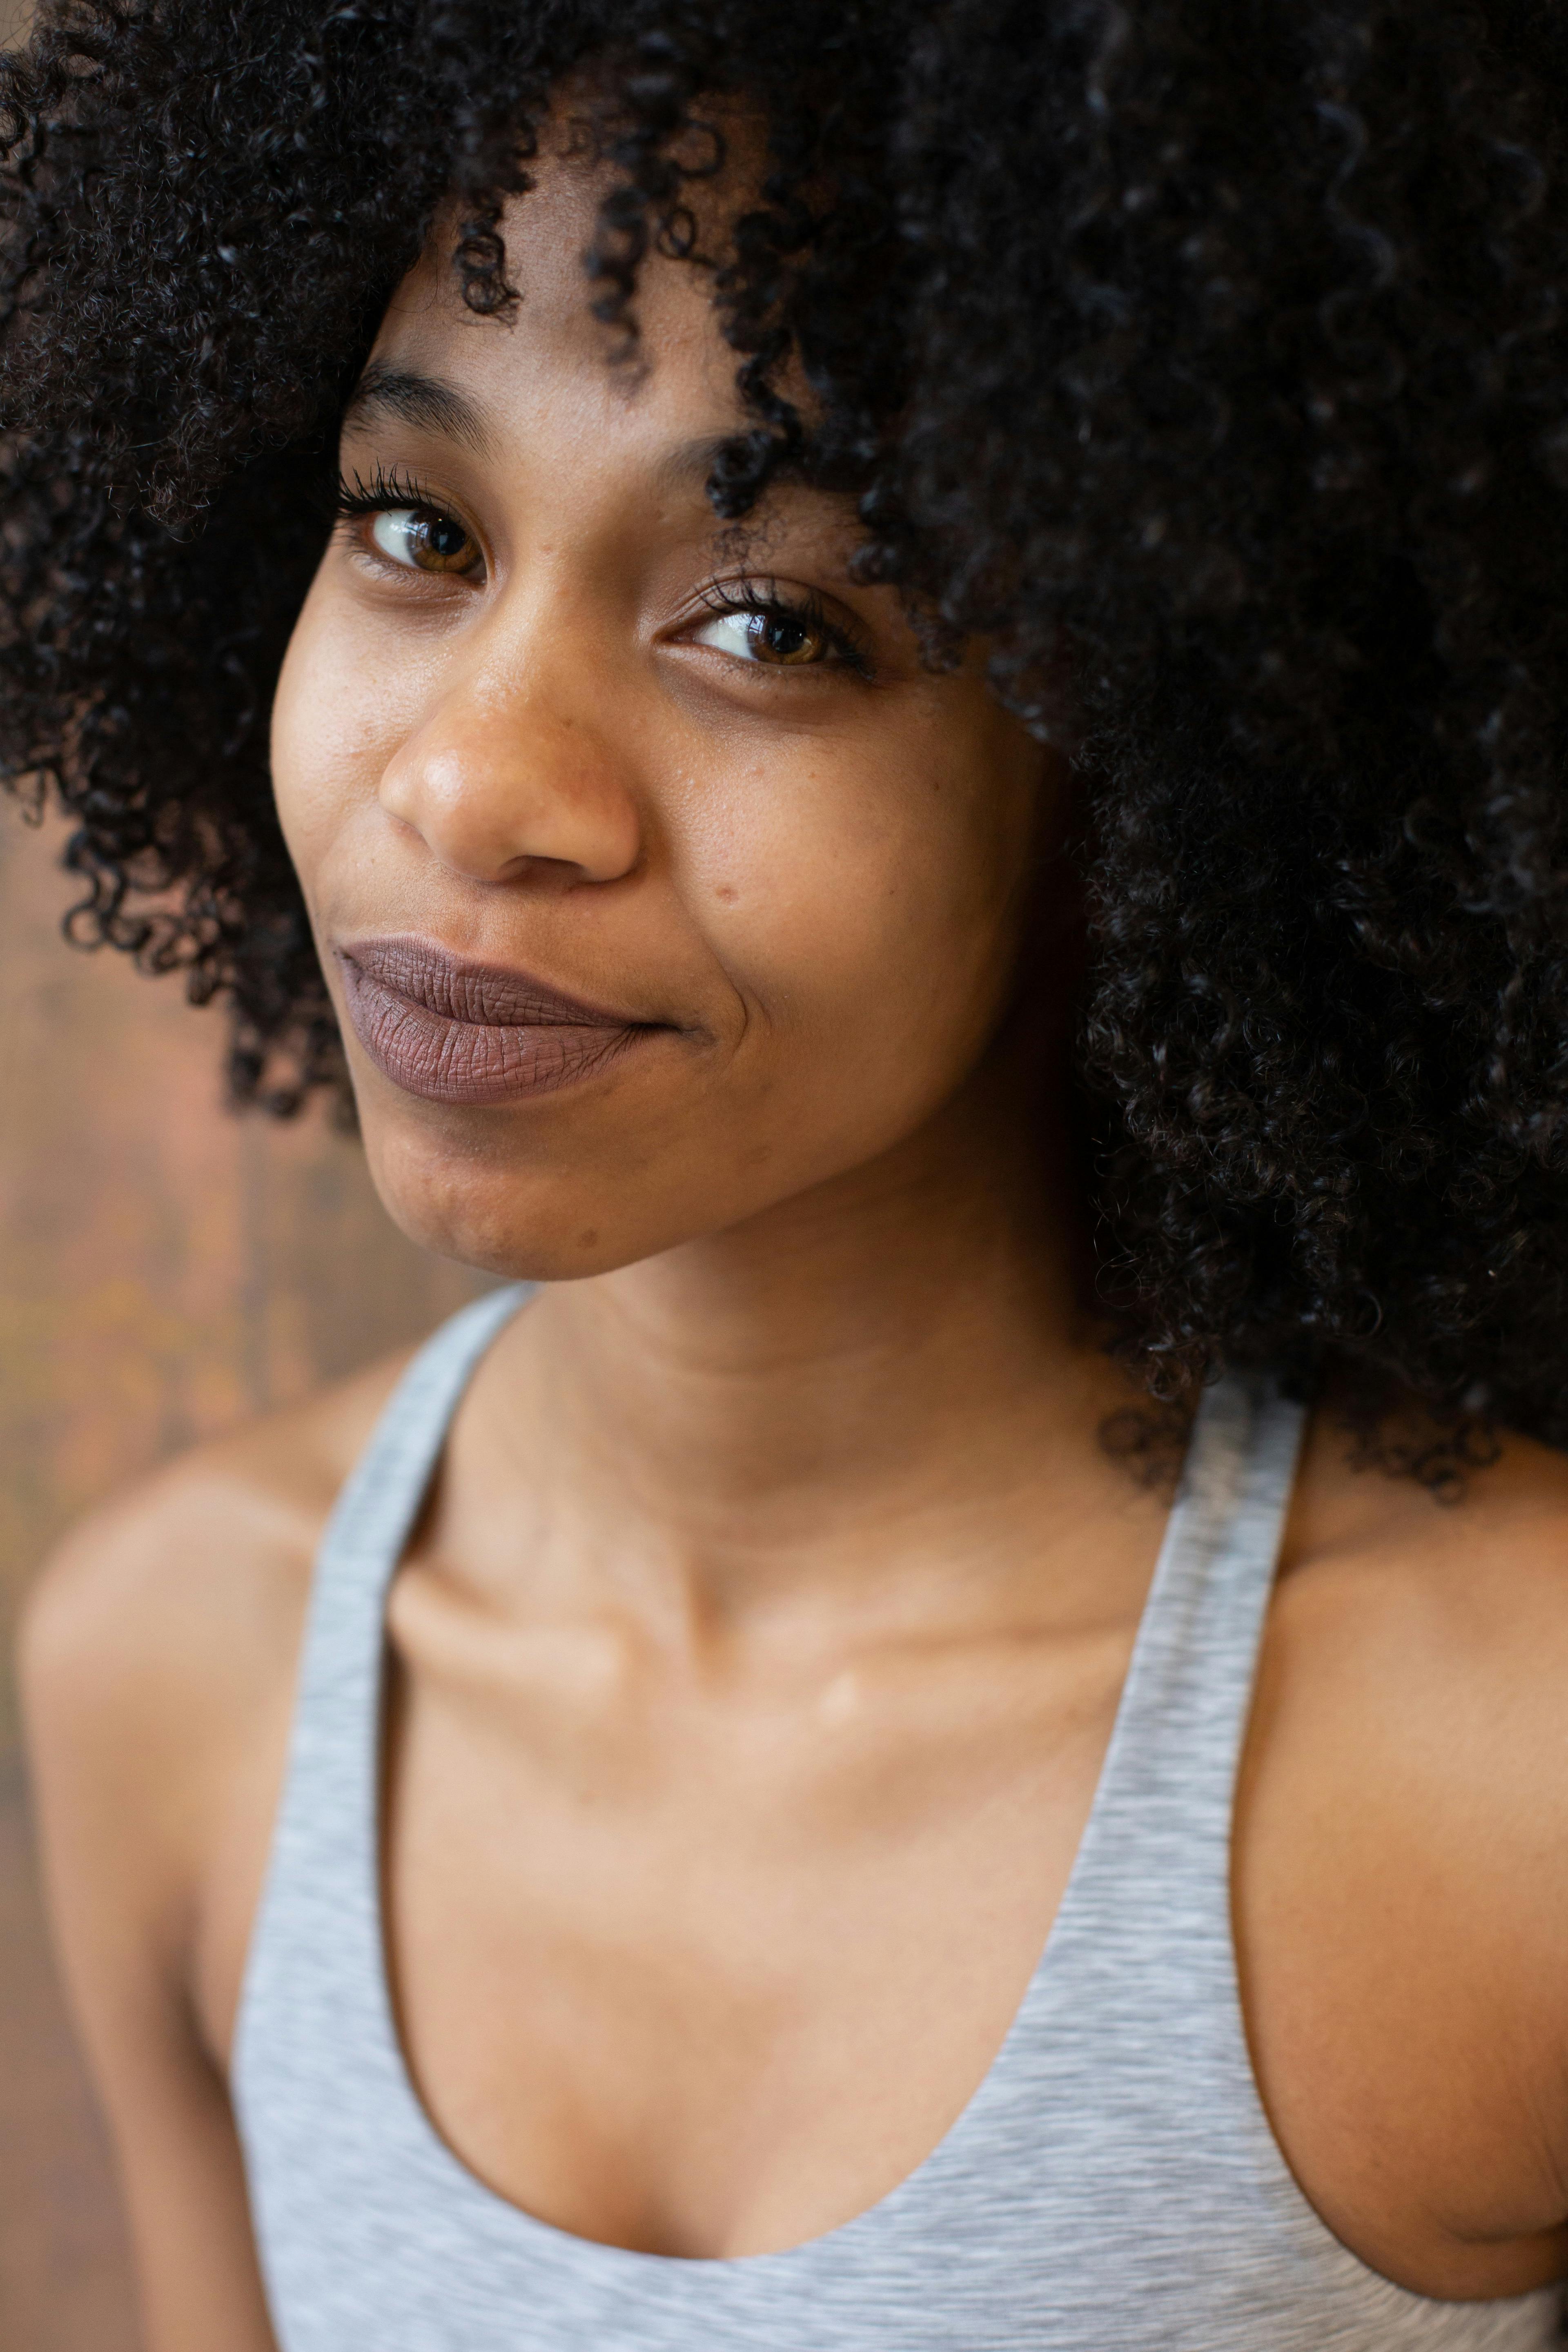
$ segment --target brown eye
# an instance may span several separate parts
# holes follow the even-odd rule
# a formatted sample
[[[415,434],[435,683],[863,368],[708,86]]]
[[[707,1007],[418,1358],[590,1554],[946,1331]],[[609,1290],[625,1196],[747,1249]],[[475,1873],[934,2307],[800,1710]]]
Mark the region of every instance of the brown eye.
[[[693,640],[746,661],[769,666],[805,667],[824,663],[835,650],[828,632],[808,616],[781,606],[763,611],[742,610],[721,614],[702,625]]]
[[[479,550],[471,533],[451,516],[436,509],[422,508],[396,508],[379,510],[373,519],[371,537],[378,551],[398,565],[428,572],[461,574],[474,568],[479,561]]]
[[[783,611],[749,616],[754,657],[773,664],[801,665],[822,659],[826,650],[824,633],[801,615]]]

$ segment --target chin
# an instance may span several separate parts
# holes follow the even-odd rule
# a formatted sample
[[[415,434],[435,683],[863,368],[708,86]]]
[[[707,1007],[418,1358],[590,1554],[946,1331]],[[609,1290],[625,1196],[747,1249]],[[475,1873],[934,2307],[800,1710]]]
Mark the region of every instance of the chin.
[[[629,1237],[617,1235],[610,1220],[584,1214],[581,1203],[567,1197],[574,1188],[557,1181],[458,1167],[411,1169],[407,1154],[371,1154],[369,1165],[377,1192],[392,1221],[416,1244],[432,1253],[504,1279],[548,1282],[579,1279],[613,1270],[650,1253]]]
[[[515,1132],[453,1134],[372,1117],[362,1127],[369,1169],[381,1202],[396,1225],[416,1244],[437,1255],[506,1279],[555,1282],[588,1278],[652,1256],[708,1228],[707,1204],[684,1217],[661,1199],[646,1161],[634,1152],[618,1171],[564,1165],[520,1151]]]

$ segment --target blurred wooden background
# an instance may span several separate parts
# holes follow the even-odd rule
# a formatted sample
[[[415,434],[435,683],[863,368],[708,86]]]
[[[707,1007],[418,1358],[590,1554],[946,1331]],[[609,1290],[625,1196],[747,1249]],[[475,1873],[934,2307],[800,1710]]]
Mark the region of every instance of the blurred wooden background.
[[[416,1337],[474,1292],[469,1276],[420,1255],[393,1230],[371,1192],[356,1146],[331,1133],[319,1113],[287,1129],[229,1116],[220,1106],[221,1015],[187,1007],[178,980],[143,980],[114,955],[74,953],[58,934],[73,887],[58,868],[58,834],[28,829],[0,794],[0,2347],[6,2352],[137,2352],[132,2291],[109,2160],[51,1969],[33,1869],[9,1657],[16,1606],[42,1554],[70,1518],[163,1456]],[[0,49],[22,38],[28,0],[0,0]]]
[[[472,1277],[419,1254],[391,1227],[372,1193],[356,1145],[333,1134],[319,1113],[284,1129],[220,1106],[221,1015],[188,1007],[178,980],[144,980],[115,954],[75,952],[58,934],[74,887],[58,867],[58,835],[29,829],[0,795],[0,2345],[7,2352],[134,2352],[136,2335],[123,2247],[102,2140],[50,1970],[30,1852],[8,1652],[16,1601],[58,1530],[99,1497],[174,1450],[299,1394],[422,1332],[474,1292]]]

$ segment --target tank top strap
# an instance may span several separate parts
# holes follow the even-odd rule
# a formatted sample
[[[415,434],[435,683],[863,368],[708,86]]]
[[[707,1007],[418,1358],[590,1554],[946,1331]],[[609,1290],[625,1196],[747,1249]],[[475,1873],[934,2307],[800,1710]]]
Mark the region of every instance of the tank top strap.
[[[383,1981],[379,1911],[378,1825],[385,1597],[422,1506],[452,1420],[473,1370],[497,1334],[532,1294],[533,1285],[513,1285],[487,1295],[452,1317],[420,1349],[405,1371],[330,1516],[318,1551],[301,1654],[288,1767],[275,1826],[267,1881],[253,1933],[237,2030],[235,2072],[243,2084],[253,2022],[288,1983],[287,2001],[299,2001],[300,1987],[289,1975],[292,1944],[303,1929],[318,1957],[310,1989],[337,2032],[366,2024],[374,2061],[384,2072],[396,2055],[391,2021],[376,1994]]]
[[[373,1606],[378,1626],[384,1589],[405,1549],[426,1496],[456,1409],[480,1359],[499,1332],[532,1294],[535,1286],[519,1284],[490,1292],[448,1318],[416,1353],[386,1403],[367,1446],[346,1482],[326,1526],[318,1554],[315,1597],[328,1607],[355,1598]]]
[[[325,1742],[375,1771],[378,1757],[384,1616],[387,1590],[413,1531],[458,1405],[483,1353],[531,1293],[531,1286],[510,1286],[480,1298],[451,1318],[420,1348],[402,1376],[328,1521],[319,1549],[305,1640],[296,1722],[297,1739],[318,1748]]]
[[[1160,1743],[1179,1725],[1183,1735],[1201,1717],[1217,1767],[1243,1738],[1263,1627],[1295,1483],[1307,1408],[1284,1397],[1271,1378],[1231,1373],[1204,1392],[1140,1633],[1130,1679],[1122,1737],[1127,1748]]]
[[[1220,1939],[1229,1958],[1229,1849],[1237,1770],[1248,1724],[1262,1636],[1293,1489],[1308,1408],[1284,1396],[1271,1377],[1231,1371],[1203,1393],[1174,1505],[1147,1600],[1094,1807],[1069,1893],[1061,1941],[1073,1942],[1079,1928],[1094,1938],[1100,1952],[1186,1927],[1205,1940]]]

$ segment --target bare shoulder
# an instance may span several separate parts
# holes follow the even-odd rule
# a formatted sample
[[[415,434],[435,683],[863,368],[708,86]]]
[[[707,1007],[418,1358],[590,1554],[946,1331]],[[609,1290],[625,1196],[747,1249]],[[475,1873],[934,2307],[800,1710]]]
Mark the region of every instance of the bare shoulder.
[[[1302,2185],[1331,2225],[1377,2267],[1428,2294],[1507,2294],[1562,2274],[1568,2128],[1568,1459],[1519,1436],[1504,1439],[1497,1462],[1472,1473],[1458,1498],[1440,1503],[1413,1478],[1353,1465],[1345,1434],[1322,1414],[1310,1435],[1267,1635],[1237,1815],[1236,1922],[1253,2056],[1271,2119]]]
[[[1490,1916],[1520,1958],[1536,1938],[1554,1987],[1568,1921],[1568,1457],[1519,1435],[1505,1435],[1495,1463],[1472,1470],[1457,1497],[1442,1502],[1412,1477],[1353,1465],[1344,1434],[1324,1415],[1309,1439],[1264,1655],[1258,1733],[1274,1748],[1273,1773],[1300,1820],[1316,1817],[1347,1867],[1360,1850],[1369,1874],[1381,1874],[1395,1843],[1410,1867],[1384,1875],[1386,1887],[1410,1889],[1412,1934],[1423,1932],[1418,1913],[1446,1887],[1472,1912],[1484,1891]]]
[[[1558,1864],[1544,1885],[1531,1867],[1548,1843],[1568,1853],[1568,1457],[1517,1434],[1503,1437],[1496,1462],[1471,1471],[1457,1498],[1440,1501],[1412,1477],[1354,1465],[1344,1433],[1324,1414],[1309,1436],[1264,1657],[1259,1729],[1277,1744],[1280,1771],[1301,1803],[1315,1790],[1347,1820],[1396,1824],[1413,1856],[1442,1841],[1459,1876],[1472,1870],[1471,1887],[1512,1869],[1521,1906],[1547,1898],[1557,1905],[1552,1937],[1568,1928],[1568,1874]]]
[[[1495,1463],[1472,1470],[1458,1497],[1442,1502],[1413,1477],[1354,1465],[1346,1434],[1324,1413],[1309,1434],[1265,1644],[1247,1769],[1251,1811],[1279,1826],[1271,1849],[1321,1874],[1324,1902],[1342,1896],[1350,1913],[1375,1889],[1388,1933],[1403,1923],[1415,1950],[1475,1953],[1477,1937],[1494,1935],[1517,1970],[1538,1950],[1544,1998],[1560,2007],[1561,1955],[1568,1931],[1568,1458],[1522,1436],[1504,1436]]]
[[[69,1532],[43,1570],[25,1611],[20,1654],[32,1717],[158,1702],[218,1671],[226,1681],[266,1673],[296,1638],[316,1544],[331,1507],[406,1358],[384,1360],[303,1403],[178,1457],[95,1511]]]
[[[1517,1732],[1532,1695],[1560,1712],[1568,1661],[1568,1457],[1519,1434],[1503,1434],[1495,1461],[1469,1472],[1458,1494],[1441,1500],[1413,1477],[1355,1465],[1344,1433],[1324,1414],[1310,1433],[1286,1543],[1278,1607],[1283,1652],[1310,1654],[1314,1673],[1375,1680],[1386,1708],[1423,1707],[1441,1691],[1446,1709],[1463,1699],[1463,1712],[1505,1704]]]
[[[166,1941],[171,1964],[189,1947],[197,1887],[237,1807],[277,1780],[316,1544],[327,1514],[405,1360],[384,1360],[310,1401],[175,1460],[97,1511],[70,1532],[44,1569],[25,1611],[18,1656],[28,1745],[57,1916],[67,1942],[100,1956],[136,1932]]]

